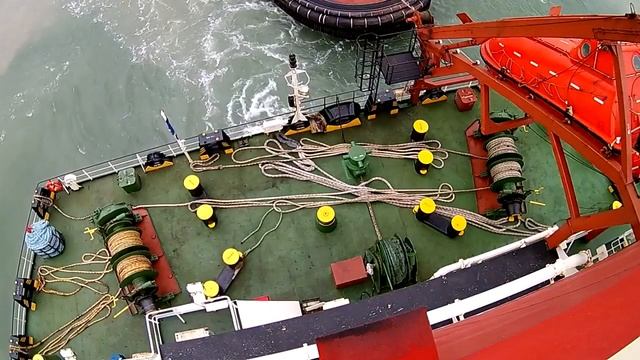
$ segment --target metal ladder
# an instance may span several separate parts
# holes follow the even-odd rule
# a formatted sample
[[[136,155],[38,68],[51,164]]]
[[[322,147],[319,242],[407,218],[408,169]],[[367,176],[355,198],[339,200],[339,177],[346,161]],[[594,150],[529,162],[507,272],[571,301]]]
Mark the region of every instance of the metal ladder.
[[[369,92],[375,94],[378,90],[380,78],[380,62],[383,55],[383,44],[379,37],[369,35],[357,38],[357,51],[355,71],[355,77],[358,82],[360,91]]]

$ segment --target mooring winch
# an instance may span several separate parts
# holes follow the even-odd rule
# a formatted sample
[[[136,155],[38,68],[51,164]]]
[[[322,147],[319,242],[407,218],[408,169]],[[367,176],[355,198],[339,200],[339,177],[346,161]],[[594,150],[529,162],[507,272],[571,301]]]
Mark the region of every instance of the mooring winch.
[[[157,273],[152,267],[152,255],[148,248],[143,244],[140,234],[140,229],[135,225],[141,220],[139,216],[135,214],[129,205],[122,203],[108,205],[98,209],[94,212],[92,220],[99,230],[104,239],[105,248],[109,251],[111,258],[110,262],[116,274],[125,299],[133,303],[144,313],[155,310],[155,296],[158,287],[155,281]]]
[[[409,238],[402,239],[397,235],[391,238],[379,240],[365,252],[364,259],[366,270],[372,280],[375,291],[379,293],[396,289],[415,284],[417,283],[417,265],[415,248]]]
[[[487,167],[492,178],[491,191],[498,193],[498,200],[509,219],[512,221],[526,212],[526,198],[531,192],[524,189],[523,183],[526,179],[522,176],[522,169],[524,165],[523,157],[519,152],[513,135],[503,133],[494,136],[488,139],[485,144],[485,148],[488,153]]]

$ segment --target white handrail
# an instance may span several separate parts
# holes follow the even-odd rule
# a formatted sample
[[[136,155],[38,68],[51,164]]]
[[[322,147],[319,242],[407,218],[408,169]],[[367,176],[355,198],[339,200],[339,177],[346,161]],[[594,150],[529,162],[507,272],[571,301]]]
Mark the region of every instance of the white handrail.
[[[474,310],[479,309],[546,282],[551,281],[557,277],[562,275],[567,276],[575,272],[575,268],[585,265],[590,259],[590,253],[587,251],[582,251],[565,259],[559,259],[553,264],[548,265],[544,268],[515,280],[499,286],[479,294],[457,301],[436,309],[431,310],[427,312],[430,324],[435,324],[449,320],[457,321],[462,320],[464,315]]]
[[[443,267],[435,272],[431,279],[443,276],[451,272],[478,264],[482,262],[527,246],[547,238],[558,230],[558,226],[555,225],[541,232],[528,237],[506,245],[484,253],[467,259],[461,259],[457,262]]]

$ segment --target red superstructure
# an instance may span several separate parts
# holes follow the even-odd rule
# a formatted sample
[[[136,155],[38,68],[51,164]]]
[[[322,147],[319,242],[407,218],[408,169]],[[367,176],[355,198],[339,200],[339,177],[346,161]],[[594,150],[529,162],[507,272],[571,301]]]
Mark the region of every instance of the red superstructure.
[[[569,216],[547,240],[548,249],[555,248],[572,234],[581,231],[597,231],[618,225],[630,224],[636,239],[640,239],[640,199],[634,177],[639,175],[640,157],[635,149],[640,133],[640,17],[633,12],[622,16],[598,15],[560,15],[560,7],[553,7],[547,16],[475,22],[465,13],[457,14],[463,24],[438,26],[423,25],[419,13],[413,17],[422,57],[421,69],[430,74],[415,81],[410,90],[412,102],[419,103],[421,91],[439,88],[432,78],[467,73],[478,79],[480,90],[480,111],[479,132],[488,135],[536,122],[546,128],[565,194]],[[633,305],[640,297],[637,283],[640,278],[640,246],[636,243],[623,251],[569,277],[469,319],[435,330],[434,336],[440,359],[472,358],[477,359],[563,359],[608,358],[640,337],[640,311]],[[623,211],[607,210],[592,214],[581,214],[562,143],[571,146],[612,182],[619,192]],[[502,96],[526,113],[522,118],[497,123],[491,120],[490,98],[491,90]],[[457,49],[478,45],[487,66],[461,55]],[[458,41],[445,44],[445,39]]]
[[[568,119],[575,120],[599,137],[612,150],[620,151],[621,133],[614,70],[615,56],[610,46],[603,42],[591,39],[535,38],[491,38],[481,45],[481,55],[488,66],[528,89],[565,113]],[[640,44],[623,44],[621,57],[626,69],[624,76],[634,79],[626,83],[632,115],[629,119],[632,136],[632,143],[636,144],[640,131],[640,81],[636,81],[640,72]],[[640,157],[635,150],[633,156],[633,173],[636,178],[640,175]]]
[[[416,26],[417,39],[422,54],[421,69],[429,74],[415,81],[410,89],[411,99],[417,105],[422,91],[436,89],[440,86],[432,78],[467,73],[477,79],[480,89],[480,132],[486,136],[534,122],[546,127],[567,202],[569,217],[559,224],[559,230],[547,239],[548,248],[554,248],[571,235],[580,231],[597,231],[618,225],[630,224],[636,237],[640,239],[640,200],[634,179],[633,163],[637,157],[633,140],[638,140],[638,107],[640,58],[636,57],[640,40],[640,17],[633,12],[625,15],[560,15],[560,7],[552,7],[549,16],[513,18],[475,23],[466,12],[457,15],[463,24],[436,26],[423,24],[419,13],[410,19]],[[562,143],[571,146],[613,183],[623,204],[622,211],[608,210],[592,214],[581,214]],[[492,90],[507,99],[526,114],[522,118],[497,123],[491,120],[490,96]],[[486,66],[459,53],[458,49],[480,45],[490,65]],[[501,43],[511,54],[500,57]],[[589,109],[604,108],[594,116]],[[523,60],[515,65],[510,56]],[[458,41],[445,44],[445,39]],[[537,72],[547,71],[548,77]]]

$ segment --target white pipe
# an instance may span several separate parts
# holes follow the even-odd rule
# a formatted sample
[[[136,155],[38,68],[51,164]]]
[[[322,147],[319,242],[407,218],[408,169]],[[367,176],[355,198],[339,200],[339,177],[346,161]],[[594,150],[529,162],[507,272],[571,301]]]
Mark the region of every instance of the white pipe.
[[[477,294],[462,300],[458,300],[442,307],[427,312],[430,324],[435,324],[448,320],[458,321],[465,314],[496,302],[540,284],[552,280],[560,275],[567,276],[578,267],[587,263],[590,259],[590,253],[587,251],[583,251],[565,259],[559,259],[553,264],[549,264],[544,268],[525,276],[479,294]]]
[[[467,259],[461,259],[457,262],[443,267],[436,271],[431,278],[432,279],[445,275],[451,272],[471,266],[504,254],[522,248],[546,238],[547,238],[558,230],[558,226],[555,225],[541,232],[528,237],[506,245],[484,253]]]

